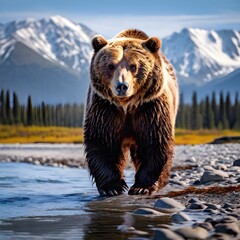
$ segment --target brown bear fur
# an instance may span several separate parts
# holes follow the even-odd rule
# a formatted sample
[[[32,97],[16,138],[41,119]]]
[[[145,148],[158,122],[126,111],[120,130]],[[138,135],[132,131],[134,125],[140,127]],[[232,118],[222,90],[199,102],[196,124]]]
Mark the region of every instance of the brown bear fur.
[[[107,40],[101,36],[95,36],[92,41],[94,52],[91,62],[90,72],[91,76],[91,83],[89,88],[86,108],[84,128],[84,140],[86,157],[90,171],[100,194],[109,196],[123,193],[128,188],[123,173],[126,162],[130,155],[136,169],[135,182],[128,194],[152,194],[166,185],[172,163],[174,142],[174,127],[178,104],[178,88],[172,67],[160,51],[161,41],[155,37],[150,38],[142,31],[129,29],[120,33],[111,40]],[[120,83],[124,83],[127,87],[127,91],[122,93],[116,86]]]

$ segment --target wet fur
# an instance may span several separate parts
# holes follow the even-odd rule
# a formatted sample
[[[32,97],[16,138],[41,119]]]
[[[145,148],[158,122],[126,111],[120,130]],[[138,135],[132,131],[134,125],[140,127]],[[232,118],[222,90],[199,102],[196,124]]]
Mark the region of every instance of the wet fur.
[[[174,141],[174,127],[176,114],[178,103],[178,90],[172,67],[167,60],[160,52],[149,54],[145,59],[139,72],[137,77],[145,79],[138,86],[134,95],[122,102],[113,96],[107,85],[108,72],[102,73],[102,68],[96,68],[96,65],[103,64],[95,61],[97,56],[102,53],[95,52],[92,59],[91,66],[91,82],[88,93],[84,127],[84,140],[86,157],[91,175],[96,183],[100,195],[115,195],[120,194],[126,190],[127,186],[124,180],[123,170],[130,155],[136,170],[135,181],[134,185],[129,189],[129,194],[152,194],[166,185],[172,164]],[[143,51],[138,43],[149,39],[146,34],[138,30],[127,30],[118,34],[114,39],[128,38],[121,42],[117,41],[123,48],[134,47],[139,51]],[[152,71],[148,75],[144,74],[145,68],[151,67]],[[115,40],[109,42],[110,47],[115,44]],[[100,39],[101,43],[105,41]],[[103,75],[106,79],[100,77]],[[154,63],[154,67],[150,65]]]

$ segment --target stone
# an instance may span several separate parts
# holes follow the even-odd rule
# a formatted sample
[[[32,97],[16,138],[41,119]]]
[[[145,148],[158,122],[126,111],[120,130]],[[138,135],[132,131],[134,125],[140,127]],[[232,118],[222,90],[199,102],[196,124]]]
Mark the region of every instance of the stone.
[[[195,228],[189,227],[185,227],[177,229],[174,231],[183,237],[187,239],[206,239],[208,236],[208,231],[205,229],[201,227],[193,227]]]
[[[211,235],[210,238],[207,239],[211,240],[232,240],[232,236],[222,233],[215,233]]]
[[[187,208],[187,209],[198,210],[202,210],[206,208],[206,206],[204,204],[200,203],[194,203],[190,204]]]
[[[179,178],[179,174],[175,172],[171,172],[170,174],[170,178]]]
[[[39,160],[35,160],[34,159],[33,164],[38,165],[40,165],[41,164]]]
[[[176,233],[168,229],[157,229],[155,232],[153,239],[154,240],[184,240],[184,238]]]
[[[234,161],[233,166],[239,166],[240,168],[240,159],[238,159]]]
[[[178,212],[178,213],[172,215],[171,218],[173,222],[177,222],[179,223],[189,221],[191,221],[191,218],[186,214],[182,212]]]
[[[186,159],[185,162],[192,163],[196,163],[196,158],[194,157],[189,158],[191,159]]]
[[[197,198],[190,198],[188,202],[189,203],[200,203],[200,200]]]
[[[204,172],[200,180],[201,183],[206,183],[212,181],[223,181],[224,179],[229,177],[230,176],[226,173],[222,171],[218,170],[208,171],[208,170]]]
[[[226,216],[219,220],[220,223],[231,223],[239,221],[238,220],[238,219],[232,216]]]
[[[225,233],[235,236],[239,233],[240,233],[239,227],[237,223],[235,222],[232,223],[218,224],[215,226],[215,232]]]
[[[136,209],[133,213],[139,215],[151,215],[160,216],[164,216],[166,215],[162,213],[153,209],[149,208],[140,208]]]
[[[207,209],[211,209],[216,210],[221,208],[221,205],[215,204],[208,203],[204,204],[207,206]]]
[[[175,180],[171,179],[170,178],[169,183],[182,186],[188,186],[188,184],[186,182],[177,180],[173,179]]]
[[[208,231],[212,231],[213,229],[213,227],[211,223],[209,222],[204,222],[200,223],[197,223],[193,224],[193,227],[201,227],[207,230]]]
[[[173,211],[180,210],[182,210],[186,208],[179,202],[171,198],[165,197],[158,199],[155,204],[154,207],[157,208],[165,210]]]

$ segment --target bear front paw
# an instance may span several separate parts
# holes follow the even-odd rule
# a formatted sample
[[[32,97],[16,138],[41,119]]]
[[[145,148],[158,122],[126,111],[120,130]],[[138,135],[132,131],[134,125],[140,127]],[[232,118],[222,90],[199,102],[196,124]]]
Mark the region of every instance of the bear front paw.
[[[100,196],[114,196],[122,194],[127,190],[128,190],[128,187],[125,181],[123,180],[121,180],[117,182],[112,182],[107,184],[103,186],[98,188],[98,189]]]
[[[129,195],[151,195],[155,193],[155,191],[156,193],[158,189],[156,185],[155,185],[148,187],[147,186],[143,187],[137,187],[133,185],[128,192]]]

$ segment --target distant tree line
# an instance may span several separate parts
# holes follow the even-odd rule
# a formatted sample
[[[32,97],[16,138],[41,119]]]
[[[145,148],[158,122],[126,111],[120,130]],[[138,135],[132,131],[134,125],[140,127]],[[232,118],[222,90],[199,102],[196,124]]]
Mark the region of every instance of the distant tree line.
[[[21,124],[28,126],[34,125],[47,126],[82,127],[83,121],[84,108],[83,104],[47,104],[43,102],[39,105],[33,106],[31,96],[28,96],[26,105],[21,105],[15,92],[11,96],[10,91],[2,90],[0,94],[0,124],[14,125]],[[176,122],[176,128],[197,130],[198,129],[233,129],[240,130],[240,103],[237,92],[233,101],[229,93],[225,96],[221,92],[218,97],[213,91],[212,96],[206,96],[204,100],[198,101],[196,92],[193,92],[192,101],[190,104],[184,102],[184,97],[182,93],[180,96],[180,100],[178,114]]]
[[[54,126],[77,127],[82,127],[83,119],[83,114],[84,108],[83,104],[58,104],[54,105],[52,104],[47,104],[43,102],[39,105],[33,106],[31,96],[28,96],[26,105],[20,105],[17,94],[14,91],[11,96],[10,91],[1,90],[0,97],[0,124],[13,125],[22,124],[28,126],[34,125],[45,126]]]
[[[235,95],[234,100],[232,100],[230,94],[228,93],[224,96],[223,92],[219,92],[221,93],[217,97],[214,91],[211,96],[206,96],[202,101],[198,101],[196,92],[193,92],[192,96],[192,100],[191,104],[184,103],[184,97],[182,93],[180,96],[179,110],[176,122],[176,128],[189,129],[195,130],[198,129],[233,129],[240,130],[240,103],[237,92]]]

